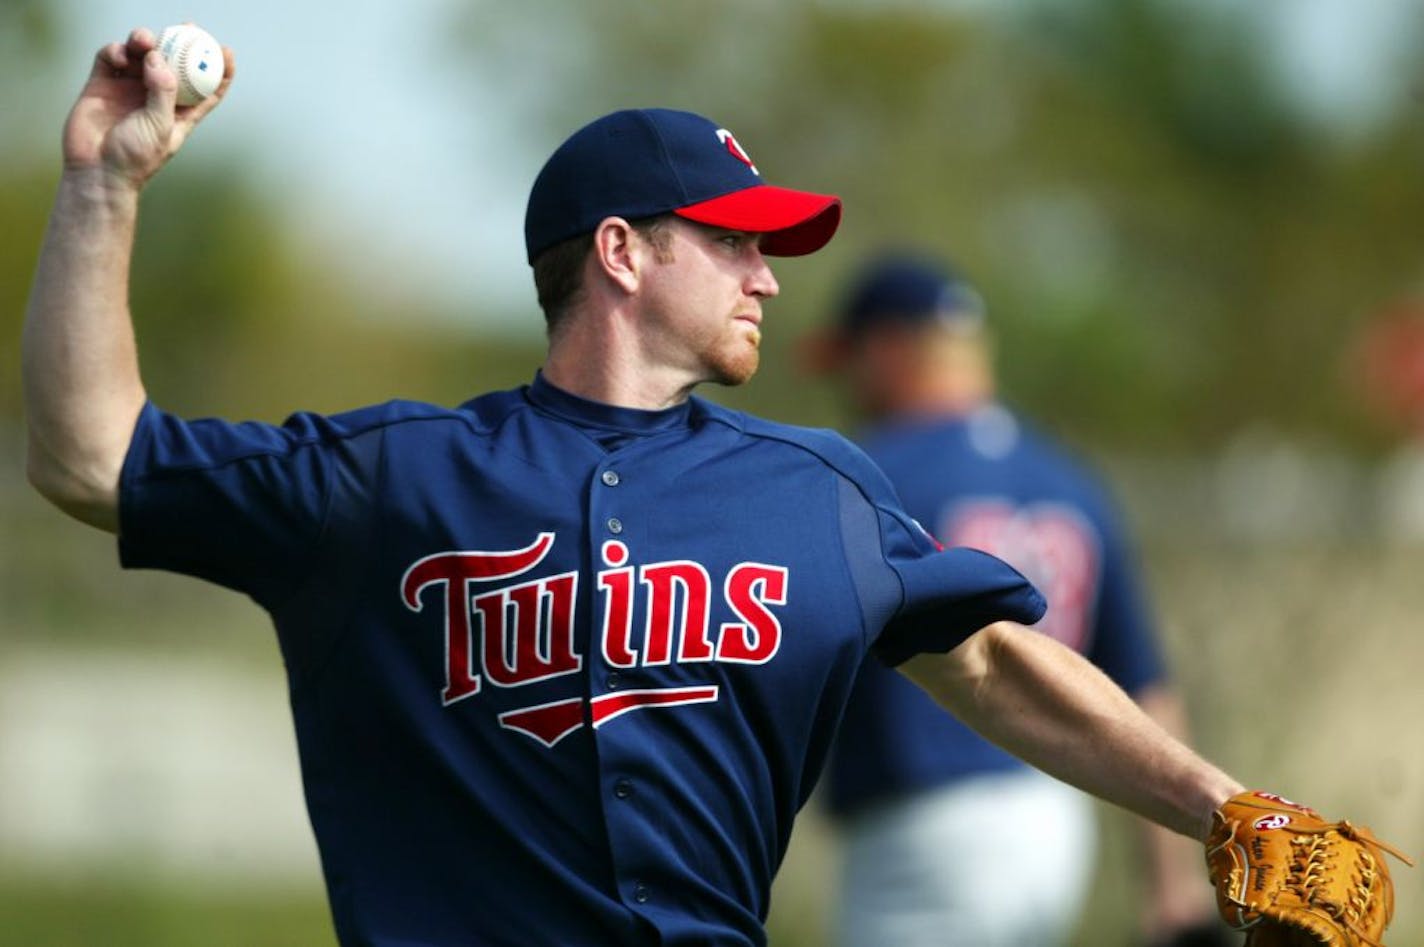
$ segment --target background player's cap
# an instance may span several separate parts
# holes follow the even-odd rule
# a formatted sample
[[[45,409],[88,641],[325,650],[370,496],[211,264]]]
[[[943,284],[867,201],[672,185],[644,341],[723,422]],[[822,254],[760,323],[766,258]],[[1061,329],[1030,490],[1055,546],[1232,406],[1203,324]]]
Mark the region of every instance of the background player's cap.
[[[534,182],[525,216],[526,255],[531,263],[542,251],[569,238],[592,232],[602,220],[613,215],[633,220],[671,212],[695,222],[762,234],[762,253],[781,256],[805,255],[819,249],[831,239],[842,217],[839,197],[765,185],[748,154],[729,131],[696,114],[664,109],[621,110],[596,120],[574,133],[551,155]]]
[[[937,324],[960,328],[976,329],[985,323],[986,304],[975,288],[947,263],[920,252],[886,252],[872,259],[852,278],[832,316],[831,324],[803,336],[798,343],[797,359],[803,373],[822,376],[842,370],[859,340],[872,328],[891,325],[911,326]]]
[[[985,302],[975,288],[948,264],[920,254],[895,253],[882,255],[866,266],[851,283],[844,296],[837,318],[838,331],[854,338],[873,326],[891,323],[920,324],[935,322],[968,327],[982,325],[986,314]]]

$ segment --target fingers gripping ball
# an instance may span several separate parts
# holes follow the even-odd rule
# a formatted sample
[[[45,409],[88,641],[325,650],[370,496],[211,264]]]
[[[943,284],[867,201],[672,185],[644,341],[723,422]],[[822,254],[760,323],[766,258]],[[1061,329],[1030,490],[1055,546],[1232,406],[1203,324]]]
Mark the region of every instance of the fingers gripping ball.
[[[179,79],[177,103],[182,106],[196,105],[215,91],[223,79],[225,63],[221,47],[212,35],[191,23],[165,27],[158,39],[158,48]]]
[[[1247,947],[1382,947],[1384,932],[1393,915],[1393,887],[1384,856],[1386,852],[1412,865],[1406,856],[1347,821],[1328,823],[1315,811],[1270,793],[1246,791],[1231,798],[1215,813],[1205,852],[1221,915],[1234,929],[1247,931]]]

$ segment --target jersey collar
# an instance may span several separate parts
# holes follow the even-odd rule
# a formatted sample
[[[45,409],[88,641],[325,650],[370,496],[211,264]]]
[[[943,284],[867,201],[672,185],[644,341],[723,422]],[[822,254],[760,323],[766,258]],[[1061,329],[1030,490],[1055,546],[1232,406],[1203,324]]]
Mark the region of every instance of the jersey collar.
[[[691,408],[690,400],[670,408],[659,410],[649,410],[621,407],[585,399],[557,388],[538,372],[530,385],[525,389],[528,400],[539,408],[583,427],[597,428],[637,435],[651,434],[687,426]]]

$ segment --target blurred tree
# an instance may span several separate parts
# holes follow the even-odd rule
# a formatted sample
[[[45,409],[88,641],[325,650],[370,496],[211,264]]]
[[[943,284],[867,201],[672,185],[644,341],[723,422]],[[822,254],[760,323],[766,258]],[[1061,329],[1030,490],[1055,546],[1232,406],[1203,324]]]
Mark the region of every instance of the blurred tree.
[[[1416,172],[1422,133],[1416,114],[1398,114],[1380,134],[1346,149],[1294,111],[1267,68],[1267,51],[1237,5],[1135,0],[1024,3],[977,14],[940,7],[862,2],[720,3],[714,17],[692,0],[564,5],[535,0],[514,8],[488,2],[463,8],[450,42],[480,50],[466,57],[473,82],[499,85],[529,121],[540,154],[588,118],[612,108],[653,104],[690,108],[731,122],[769,179],[840,192],[847,200],[846,227],[827,252],[778,270],[787,291],[771,316],[800,329],[821,318],[848,262],[884,241],[927,243],[958,259],[986,290],[1006,352],[1004,375],[1010,396],[1082,438],[1135,448],[1216,443],[1253,419],[1369,444],[1336,381],[1336,359],[1363,313],[1418,273],[1424,182]],[[766,347],[768,368],[751,387],[724,397],[791,420],[815,423],[844,421],[785,367],[795,330],[777,332],[774,323]]]
[[[165,407],[185,414],[214,413],[275,419],[296,408],[339,410],[398,395],[454,403],[490,386],[514,385],[527,380],[539,359],[537,342],[473,339],[449,318],[424,311],[382,312],[383,305],[346,286],[334,265],[294,240],[280,213],[238,167],[174,163],[145,192],[133,269],[131,300],[145,381],[151,396]],[[10,356],[0,360],[0,419],[21,415],[18,342],[27,294],[58,170],[6,170],[0,165],[0,217],[7,225],[0,233],[0,335]]]
[[[59,14],[52,0],[8,0],[0,9],[0,74],[20,71],[32,65],[54,49],[60,26]]]
[[[1179,381],[1169,402],[1192,405],[1191,415],[1179,418],[1199,441],[1228,435],[1254,417],[1297,431],[1321,431],[1358,442],[1368,438],[1335,381],[1338,353],[1347,346],[1363,313],[1416,276],[1423,236],[1413,223],[1424,196],[1424,184],[1413,170],[1421,140],[1416,114],[1398,113],[1382,135],[1347,150],[1290,104],[1265,67],[1267,51],[1240,6],[1170,4],[1159,0],[1099,0],[1028,18],[1025,25],[1034,44],[1071,65],[1077,85],[1128,123],[1114,139],[1084,142],[1077,161],[1127,153],[1128,136],[1156,140],[1148,162],[1084,177],[1099,206],[1109,207],[1130,276],[1118,298],[1124,321],[1146,319],[1153,338],[1172,343],[1142,365]],[[1379,188],[1393,195],[1388,205],[1369,195]]]
[[[226,164],[179,160],[167,168],[145,191],[130,295],[145,381],[154,400],[180,413],[276,418],[297,407],[333,411],[397,395],[454,403],[490,386],[514,385],[527,380],[542,348],[531,341],[474,339],[450,316],[418,310],[431,304],[414,300],[404,312],[347,284],[336,265],[295,238],[281,208],[253,178],[247,155],[230,153]],[[19,337],[27,295],[59,169],[57,138],[67,101],[41,108],[36,104],[70,92],[54,89],[53,62],[59,51],[64,5],[49,0],[6,0],[0,4],[0,86],[10,107],[0,108],[0,296],[0,418],[0,426],[21,417]]]
[[[33,140],[28,134],[35,120],[32,110],[19,107],[19,103],[32,101],[32,95],[39,86],[36,67],[48,59],[55,52],[62,25],[58,6],[51,0],[6,0],[0,7],[0,89],[4,90],[11,107],[0,108],[0,163],[19,152],[32,146]]]
[[[53,179],[52,174],[12,169],[0,163],[0,219],[6,223],[0,230],[0,341],[0,351],[6,355],[0,359],[0,422],[20,415],[20,376],[19,351],[20,329],[26,297],[33,272]]]

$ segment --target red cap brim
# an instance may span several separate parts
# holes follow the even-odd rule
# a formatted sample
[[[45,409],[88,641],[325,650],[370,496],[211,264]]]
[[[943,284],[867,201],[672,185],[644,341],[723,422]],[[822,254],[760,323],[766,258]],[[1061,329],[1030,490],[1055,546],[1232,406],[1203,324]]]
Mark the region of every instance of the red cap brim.
[[[823,247],[833,236],[840,222],[842,205],[839,197],[812,193],[765,185],[758,185],[675,210],[676,215],[696,222],[729,229],[764,234],[760,247],[764,254],[776,256],[797,256],[811,253]]]

